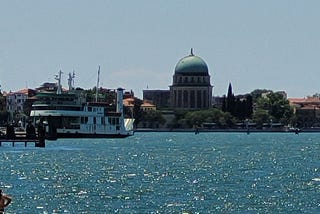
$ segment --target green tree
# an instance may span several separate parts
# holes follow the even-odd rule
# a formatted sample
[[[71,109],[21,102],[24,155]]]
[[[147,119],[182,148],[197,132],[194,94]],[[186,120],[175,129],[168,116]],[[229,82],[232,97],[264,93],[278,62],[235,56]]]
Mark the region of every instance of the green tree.
[[[143,105],[143,101],[137,98],[134,98],[133,116],[134,120],[135,118],[134,125],[136,125],[140,123],[140,122],[143,118],[144,113],[142,109],[141,108],[142,103]]]
[[[258,111],[259,110],[265,110],[269,115],[269,119],[271,119],[276,122],[280,122],[284,124],[289,124],[292,119],[293,115],[293,110],[291,106],[289,105],[289,101],[284,97],[282,93],[275,92],[271,92],[266,95],[262,97],[262,96],[258,98],[256,103]]]
[[[226,113],[223,113],[217,122],[218,125],[223,128],[230,128],[234,126],[236,122],[236,119],[228,112],[224,112]]]
[[[265,123],[269,123],[270,121],[270,116],[267,110],[261,109],[256,109],[258,110],[254,111],[252,118],[255,123],[256,123],[257,127],[258,128],[262,128],[264,122]]]
[[[0,125],[4,125],[9,119],[9,112],[5,111],[0,111]]]
[[[259,98],[261,97],[263,93],[272,93],[272,90],[264,89],[256,89],[250,93],[252,97],[253,102],[256,102],[258,98]]]
[[[9,114],[6,109],[6,105],[5,98],[1,92],[0,93],[0,125],[3,125],[9,118]]]
[[[172,120],[172,124],[170,124],[171,128],[179,128],[187,126],[184,124],[186,124],[185,119],[184,120],[186,113],[189,111],[183,110],[176,110],[174,113],[175,116],[173,122]]]
[[[150,111],[146,111],[143,116],[143,121],[148,123],[151,127],[152,128],[159,128],[157,127],[161,124],[163,124],[167,121],[163,118],[162,113],[163,112],[156,110],[148,110]]]
[[[180,123],[185,125],[190,128],[194,126],[202,126],[203,123],[216,123],[218,126],[223,127],[230,127],[234,126],[236,121],[234,117],[228,112],[224,112],[220,110],[213,108],[214,109],[195,111],[193,111],[186,113],[184,118],[180,120]]]
[[[230,112],[233,115],[235,115],[236,106],[235,105],[235,97],[232,90],[232,86],[230,82],[229,84],[228,91],[226,101],[226,112]]]

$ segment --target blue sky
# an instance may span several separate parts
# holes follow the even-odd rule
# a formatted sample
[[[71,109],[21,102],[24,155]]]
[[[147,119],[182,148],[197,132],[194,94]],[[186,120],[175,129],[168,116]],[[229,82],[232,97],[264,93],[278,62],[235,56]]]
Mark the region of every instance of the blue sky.
[[[266,1],[240,0],[201,0],[193,1],[171,0],[163,1],[137,0],[133,1],[116,0],[112,1],[102,0],[62,0],[58,1],[46,0],[0,0],[0,88],[5,91],[14,91],[25,87],[34,88],[45,82],[55,82],[54,77],[60,69],[64,72],[62,84],[67,87],[67,74],[74,70],[76,74],[75,85],[86,89],[94,87],[96,83],[98,66],[101,66],[101,86],[108,88],[122,87],[128,90],[133,90],[138,97],[142,97],[142,89],[167,89],[171,83],[176,63],[183,57],[190,53],[190,49],[194,48],[194,53],[204,59],[208,65],[215,96],[226,94],[229,82],[231,82],[235,94],[247,93],[259,88],[287,91],[289,97],[302,97],[320,92],[319,76],[320,70],[320,30],[319,26],[320,14],[320,1],[314,0],[270,0]]]

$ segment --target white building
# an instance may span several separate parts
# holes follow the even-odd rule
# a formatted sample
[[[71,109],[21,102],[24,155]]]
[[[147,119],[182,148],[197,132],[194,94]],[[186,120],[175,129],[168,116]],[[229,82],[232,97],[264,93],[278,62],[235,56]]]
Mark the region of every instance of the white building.
[[[25,109],[23,109],[24,104],[28,97],[28,89],[23,89],[16,92],[10,92],[6,94],[5,93],[6,99],[6,107],[8,112],[12,113],[16,113],[21,112]]]

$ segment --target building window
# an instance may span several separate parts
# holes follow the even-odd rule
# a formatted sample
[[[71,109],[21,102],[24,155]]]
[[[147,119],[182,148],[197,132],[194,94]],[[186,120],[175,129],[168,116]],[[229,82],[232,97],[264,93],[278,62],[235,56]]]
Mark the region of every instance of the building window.
[[[182,107],[186,108],[190,105],[187,104],[189,104],[188,95],[188,91],[184,90],[186,91],[183,91],[183,102],[184,106]]]
[[[180,90],[178,90],[178,101],[177,105],[178,107],[182,107],[182,91]]]
[[[197,104],[196,102],[197,106],[196,108],[201,108],[201,90],[197,90]]]
[[[206,89],[205,91],[204,89],[203,94],[203,107],[208,107],[207,101],[208,101]]]
[[[191,91],[190,92],[190,106],[191,108],[195,108],[195,91],[193,90]]]

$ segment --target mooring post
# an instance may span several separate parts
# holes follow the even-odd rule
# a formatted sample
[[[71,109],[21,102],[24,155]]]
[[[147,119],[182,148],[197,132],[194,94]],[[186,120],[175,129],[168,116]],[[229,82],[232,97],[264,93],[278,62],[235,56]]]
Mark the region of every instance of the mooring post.
[[[38,143],[35,143],[35,147],[45,147],[45,131],[46,133],[45,127],[43,123],[43,121],[41,117],[40,122],[38,125]]]
[[[45,138],[43,137],[44,138],[39,138],[39,140],[40,141],[36,142],[35,147],[40,147],[44,148],[45,146]]]

